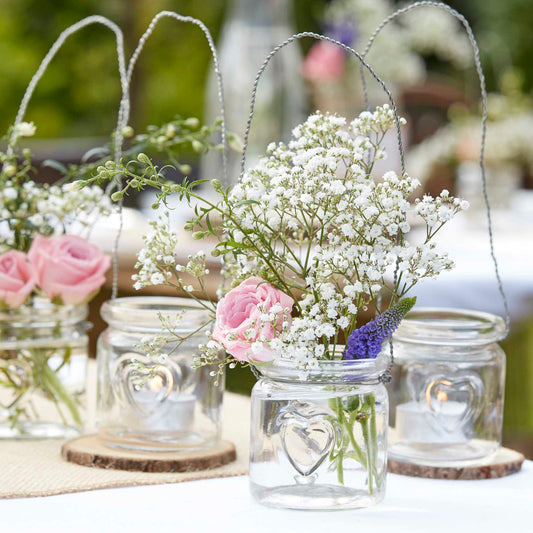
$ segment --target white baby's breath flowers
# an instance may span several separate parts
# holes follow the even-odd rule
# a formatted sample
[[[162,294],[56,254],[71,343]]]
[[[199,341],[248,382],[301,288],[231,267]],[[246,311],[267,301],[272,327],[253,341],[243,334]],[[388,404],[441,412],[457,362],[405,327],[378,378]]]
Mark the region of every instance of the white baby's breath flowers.
[[[410,202],[420,184],[418,179],[392,170],[378,175],[374,162],[387,157],[382,143],[387,132],[397,127],[396,116],[390,106],[384,105],[371,112],[364,112],[350,123],[344,117],[316,112],[294,129],[289,143],[271,143],[265,156],[228,192],[214,179],[211,184],[220,197],[218,202],[203,198],[194,191],[197,184],[171,185],[151,166],[151,183],[156,182],[163,198],[174,190],[184,199],[198,201],[194,217],[184,225],[196,241],[208,236],[217,243],[211,254],[223,258],[223,273],[235,286],[255,275],[293,299],[293,309],[265,309],[238,333],[228,333],[227,340],[248,342],[252,353],[276,352],[277,356],[293,361],[302,370],[315,367],[320,359],[331,356],[357,326],[360,310],[379,309],[382,296],[401,299],[418,281],[434,277],[453,266],[446,254],[438,251],[430,240],[441,227],[467,206],[467,202],[453,198],[445,191],[438,197],[423,196],[418,202]],[[190,255],[184,265],[176,262],[177,234],[170,228],[168,217],[154,223],[138,256],[135,288],[164,283],[176,287],[205,307],[198,296],[206,293],[204,279],[207,272],[204,253]],[[200,365],[214,364],[219,370],[232,356],[222,356],[220,343],[206,342],[194,363]],[[424,242],[412,246],[405,236],[410,230],[407,214],[418,216],[427,229]],[[135,180],[143,181],[145,177],[135,175]]]
[[[132,276],[134,282],[134,289],[139,290],[147,286],[159,285],[162,284],[180,269],[176,269],[176,262],[175,258],[178,241],[177,234],[170,229],[169,218],[168,213],[155,221],[151,222],[152,231],[143,236],[145,246],[137,253],[137,262],[135,267],[138,272]]]
[[[298,315],[276,340],[279,353],[307,368],[314,366],[328,343],[335,346],[343,329],[349,332],[356,322],[358,312],[376,301],[379,294],[388,287],[396,264],[398,268],[398,282],[394,290],[400,296],[420,280],[434,277],[453,266],[446,254],[438,252],[429,241],[436,231],[457,213],[468,207],[467,202],[452,198],[446,190],[437,198],[426,196],[413,205],[409,199],[420,186],[418,179],[391,171],[376,177],[373,171],[374,162],[386,156],[381,145],[385,133],[396,126],[394,112],[385,104],[372,112],[364,112],[348,125],[345,118],[317,112],[295,128],[290,143],[269,144],[268,154],[234,187],[222,208],[226,215],[221,226],[235,244],[231,255],[226,254],[226,271],[237,282],[254,275],[277,284],[280,271],[290,288],[299,288],[303,294],[297,303]],[[428,228],[426,242],[412,247],[403,236],[411,229],[406,217],[409,211],[420,216]]]
[[[202,251],[189,255],[185,264],[179,264],[176,259],[178,242],[178,234],[171,229],[168,212],[157,220],[150,223],[153,230],[143,236],[144,246],[137,254],[137,262],[135,266],[137,273],[132,276],[136,291],[148,286],[167,284],[179,288],[186,293],[193,294],[199,289],[205,292],[204,278],[210,272],[206,267],[206,254]],[[199,284],[198,288],[189,282],[195,279]]]
[[[15,246],[15,233],[13,229],[15,222],[19,220],[18,227],[23,227],[29,234],[38,233],[44,235],[60,234],[66,231],[70,233],[82,233],[93,225],[100,217],[109,215],[112,210],[111,202],[103,190],[97,186],[90,186],[80,190],[72,190],[69,183],[61,186],[44,184],[38,184],[32,181],[26,181],[21,185],[8,180],[0,191],[0,217],[3,222],[0,226],[0,235],[5,246]]]
[[[13,127],[13,133],[15,138],[20,137],[30,137],[35,135],[36,131],[36,125],[32,122],[21,122]]]

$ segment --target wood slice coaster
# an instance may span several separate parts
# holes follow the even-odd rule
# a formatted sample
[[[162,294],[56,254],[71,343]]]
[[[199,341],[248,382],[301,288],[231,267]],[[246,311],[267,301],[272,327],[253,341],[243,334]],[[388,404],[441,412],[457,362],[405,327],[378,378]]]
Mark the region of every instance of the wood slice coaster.
[[[470,480],[490,479],[503,477],[520,471],[522,464],[525,459],[524,455],[511,449],[501,448],[496,454],[467,466],[452,462],[446,467],[424,466],[388,458],[388,472],[407,476],[437,479]]]
[[[179,473],[199,471],[213,469],[230,463],[236,460],[236,450],[234,444],[228,441],[222,441],[212,448],[204,450],[181,452],[156,452],[127,450],[108,447],[97,435],[87,435],[68,441],[62,446],[61,453],[63,458],[68,461],[83,466],[111,469],[152,473]]]

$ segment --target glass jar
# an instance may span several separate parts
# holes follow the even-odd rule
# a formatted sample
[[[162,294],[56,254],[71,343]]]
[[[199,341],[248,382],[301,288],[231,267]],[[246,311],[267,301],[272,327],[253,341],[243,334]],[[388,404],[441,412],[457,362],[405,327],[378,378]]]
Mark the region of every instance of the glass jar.
[[[394,335],[395,365],[390,388],[391,404],[391,425],[389,451],[390,457],[401,461],[430,466],[448,466],[450,462],[467,464],[485,457],[498,450],[501,443],[505,373],[505,354],[497,343],[504,338],[506,331],[504,319],[488,313],[455,309],[423,308],[408,313]]]
[[[317,369],[303,372],[286,362],[260,366],[262,377],[255,385],[252,394],[250,472],[251,492],[260,503],[273,507],[300,509],[339,509],[365,507],[376,504],[384,498],[387,460],[388,399],[386,390],[378,378],[387,366],[386,358],[381,356],[374,360],[342,361],[321,361]]]
[[[206,341],[206,332],[211,324],[210,313],[191,299],[167,297],[128,297],[108,301],[102,306],[101,315],[110,326],[99,336],[97,354],[98,390],[97,423],[100,436],[106,444],[113,447],[155,451],[174,451],[195,450],[212,447],[220,440],[224,374],[214,377],[210,374],[219,370],[211,365],[193,369],[193,357],[198,351],[198,346]]]
[[[34,298],[29,305],[0,311],[0,438],[70,438],[81,433],[84,407],[88,346],[87,332],[90,325],[85,321],[88,311],[86,305],[56,305],[45,299]]]

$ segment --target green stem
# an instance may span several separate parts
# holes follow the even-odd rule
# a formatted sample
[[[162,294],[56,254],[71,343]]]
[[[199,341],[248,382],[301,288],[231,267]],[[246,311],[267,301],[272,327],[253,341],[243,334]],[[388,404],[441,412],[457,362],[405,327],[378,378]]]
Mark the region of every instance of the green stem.
[[[374,490],[373,456],[372,449],[373,451],[372,440],[370,433],[370,417],[366,417],[365,419],[361,421],[361,425],[363,436],[365,441],[365,445],[367,457],[367,468],[368,480],[369,492],[372,496]]]
[[[348,435],[350,442],[359,461],[363,466],[366,470],[368,467],[366,458],[364,453],[360,446],[357,443],[355,437],[353,433],[353,426],[346,417],[343,409],[342,402],[339,398],[338,400],[340,404],[340,409],[338,412],[340,421],[342,425],[345,429]]]
[[[380,482],[380,478],[377,474],[377,467],[376,460],[378,453],[377,429],[376,422],[375,399],[374,394],[369,394],[368,399],[370,406],[370,443],[372,446],[373,454],[372,469],[374,470],[375,476],[376,486],[379,488],[381,484]]]
[[[55,371],[50,368],[47,363],[42,365],[42,373],[43,383],[51,394],[52,398],[56,401],[58,400],[64,404],[70,413],[76,425],[81,425],[81,417],[75,400],[69,393],[61,382]]]
[[[343,468],[344,446],[344,431],[343,429],[342,440],[341,449],[340,449],[336,459],[337,467],[337,472],[338,482],[342,485],[344,485],[344,472]],[[342,423],[343,415],[343,407],[341,398],[335,398],[335,405],[338,418],[341,422],[344,428],[344,423]]]

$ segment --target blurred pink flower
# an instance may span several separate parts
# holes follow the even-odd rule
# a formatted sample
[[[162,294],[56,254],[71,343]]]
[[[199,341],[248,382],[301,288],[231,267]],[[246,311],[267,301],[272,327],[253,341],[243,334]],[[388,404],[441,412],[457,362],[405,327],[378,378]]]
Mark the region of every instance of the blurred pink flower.
[[[344,69],[344,53],[342,49],[336,45],[330,42],[320,41],[313,45],[306,57],[302,65],[302,75],[307,79],[311,81],[334,81],[340,78]]]
[[[111,258],[104,254],[98,245],[90,243],[81,237],[70,235],[62,235],[57,237],[49,237],[37,236],[31,245],[28,256],[37,273],[37,280],[39,288],[52,300],[61,302],[65,304],[79,304],[89,301],[98,291],[105,281],[105,273],[110,265]]]
[[[29,262],[25,253],[18,251],[10,251],[0,255],[0,300],[6,307],[11,308],[17,307],[23,304],[35,287],[37,280],[36,272],[33,267]]]

